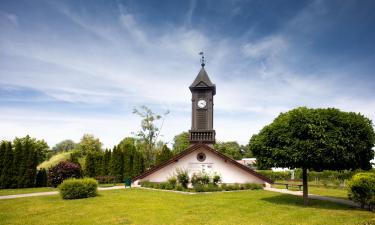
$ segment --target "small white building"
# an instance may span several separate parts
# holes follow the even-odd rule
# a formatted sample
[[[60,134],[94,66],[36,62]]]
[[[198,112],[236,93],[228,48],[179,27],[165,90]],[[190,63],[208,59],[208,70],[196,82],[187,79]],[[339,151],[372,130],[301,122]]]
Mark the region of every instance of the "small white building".
[[[177,170],[187,170],[190,178],[194,173],[203,172],[210,174],[217,174],[221,176],[221,183],[259,183],[268,186],[272,181],[246,166],[241,164],[217,151],[212,147],[215,142],[215,131],[213,128],[213,109],[214,103],[213,98],[216,93],[216,86],[210,80],[204,68],[204,58],[202,55],[202,67],[198,75],[189,88],[192,94],[192,121],[189,139],[191,146],[168,161],[156,166],[133,178],[132,182],[134,186],[138,186],[140,181],[161,182],[166,182],[170,177],[174,176]]]
[[[177,169],[187,170],[190,178],[195,172],[204,172],[208,174],[217,174],[221,176],[221,183],[257,183],[269,186],[272,181],[246,166],[241,164],[219,152],[207,145],[198,143],[190,147],[181,153],[177,155],[168,161],[157,166],[134,178],[133,179],[133,185],[138,186],[140,181],[161,182],[166,182],[171,177],[175,175]]]

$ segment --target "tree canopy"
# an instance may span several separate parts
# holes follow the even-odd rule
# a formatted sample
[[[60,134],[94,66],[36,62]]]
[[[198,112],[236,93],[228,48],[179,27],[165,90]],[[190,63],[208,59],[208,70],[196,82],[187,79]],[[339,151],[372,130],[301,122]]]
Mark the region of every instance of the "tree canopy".
[[[77,148],[81,153],[85,155],[89,152],[97,152],[101,151],[102,148],[102,144],[99,139],[90,134],[84,134],[79,143],[78,144]]]
[[[177,154],[181,152],[187,148],[188,148],[190,144],[189,139],[189,133],[185,131],[175,136],[174,137],[173,150],[172,148],[173,154]]]
[[[351,112],[343,112],[337,109],[332,108],[322,109],[311,109],[304,107],[300,107],[285,113],[281,113],[272,123],[266,126],[256,135],[251,138],[249,145],[251,150],[256,157],[258,162],[264,166],[277,167],[302,168],[305,173],[309,169],[320,171],[324,169],[331,170],[356,169],[358,168],[365,169],[371,168],[370,160],[374,157],[373,147],[375,142],[375,136],[372,123],[369,119],[360,114]],[[304,188],[304,195],[307,199],[307,186],[307,182]]]
[[[74,149],[75,149],[77,144],[73,141],[69,139],[65,139],[67,140],[64,140],[56,144],[52,149],[55,153],[56,152],[68,151]]]

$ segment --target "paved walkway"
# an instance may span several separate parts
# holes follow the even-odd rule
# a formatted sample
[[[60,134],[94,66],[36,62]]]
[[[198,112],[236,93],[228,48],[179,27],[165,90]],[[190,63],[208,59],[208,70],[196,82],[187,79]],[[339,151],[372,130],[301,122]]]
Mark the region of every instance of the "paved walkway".
[[[314,199],[328,201],[346,205],[356,207],[360,207],[360,205],[350,200],[348,200],[337,198],[322,196],[313,194],[309,194],[309,199]],[[266,187],[268,188],[264,188],[264,190],[276,192],[281,193],[294,195],[298,196],[302,196],[304,192],[300,191],[292,191],[285,189],[270,188]]]
[[[49,192],[38,192],[34,193],[20,194],[10,195],[0,196],[0,200],[5,199],[11,199],[18,198],[29,197],[40,196],[55,195],[60,193],[57,191],[51,191]],[[112,187],[99,187],[98,190],[101,191],[110,190],[119,189],[123,189],[126,187],[122,186],[114,186]]]

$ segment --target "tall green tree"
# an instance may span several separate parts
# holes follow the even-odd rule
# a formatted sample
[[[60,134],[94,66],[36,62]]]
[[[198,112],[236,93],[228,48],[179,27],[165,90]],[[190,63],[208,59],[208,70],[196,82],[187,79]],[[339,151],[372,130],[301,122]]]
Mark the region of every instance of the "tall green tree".
[[[101,151],[102,147],[102,144],[99,139],[90,134],[84,134],[77,146],[77,149],[84,155],[85,155],[89,152],[97,152]]]
[[[102,169],[103,167],[101,175],[110,175],[111,169],[110,170],[111,162],[111,151],[107,149],[106,149],[104,153],[104,155],[102,163]]]
[[[0,177],[4,166],[4,159],[7,146],[7,142],[5,141],[1,141],[0,148]]]
[[[3,141],[6,142],[6,147],[4,151],[3,166],[2,172],[0,176],[0,188],[10,188],[14,186],[12,186],[13,180],[13,153],[12,146],[11,142]]]
[[[189,138],[189,133],[185,131],[181,133],[175,136],[174,135],[173,149],[172,147],[173,154],[177,154],[185,150],[185,149],[189,147],[190,143]]]
[[[369,119],[360,114],[351,112],[341,112],[340,110],[332,108],[322,109],[312,109],[301,107],[292,110],[286,113],[282,113],[270,124],[264,127],[258,134],[253,136],[250,141],[249,146],[259,162],[264,165],[271,167],[279,167],[302,168],[303,174],[303,190],[304,204],[308,205],[308,191],[307,178],[309,169],[318,170],[334,170],[355,169],[360,168],[365,170],[371,168],[370,160],[374,158],[374,150],[375,136],[372,123]]]
[[[123,178],[124,172],[124,163],[123,152],[115,146],[113,149],[112,153],[111,164],[111,175],[115,176],[116,178],[116,182],[122,182],[124,177]]]
[[[123,139],[118,146],[118,149],[122,150],[124,162],[123,168],[124,166],[124,178],[127,177],[131,177],[133,172],[134,156],[136,150],[135,147],[135,139],[130,137],[127,137]]]
[[[160,134],[160,132],[163,126],[164,120],[166,116],[169,112],[168,110],[162,115],[155,114],[151,109],[145,106],[141,106],[138,110],[136,107],[132,112],[142,118],[141,125],[141,130],[136,134],[139,139],[143,142],[145,146],[144,153],[146,159],[146,163],[147,169],[154,164],[156,155],[154,150],[155,144]],[[157,123],[158,120],[162,120],[159,126]]]
[[[167,146],[168,145],[164,145],[160,153],[160,154],[157,155],[156,160],[156,165],[160,164],[167,161],[173,157],[173,153],[172,152]]]

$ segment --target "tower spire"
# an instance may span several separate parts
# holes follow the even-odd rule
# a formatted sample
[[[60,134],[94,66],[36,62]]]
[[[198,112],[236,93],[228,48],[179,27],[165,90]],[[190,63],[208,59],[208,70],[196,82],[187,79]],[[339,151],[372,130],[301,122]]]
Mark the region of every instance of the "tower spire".
[[[201,55],[201,61],[200,59],[201,63],[201,66],[204,67],[205,66],[205,62],[204,53],[203,51],[198,54]]]

